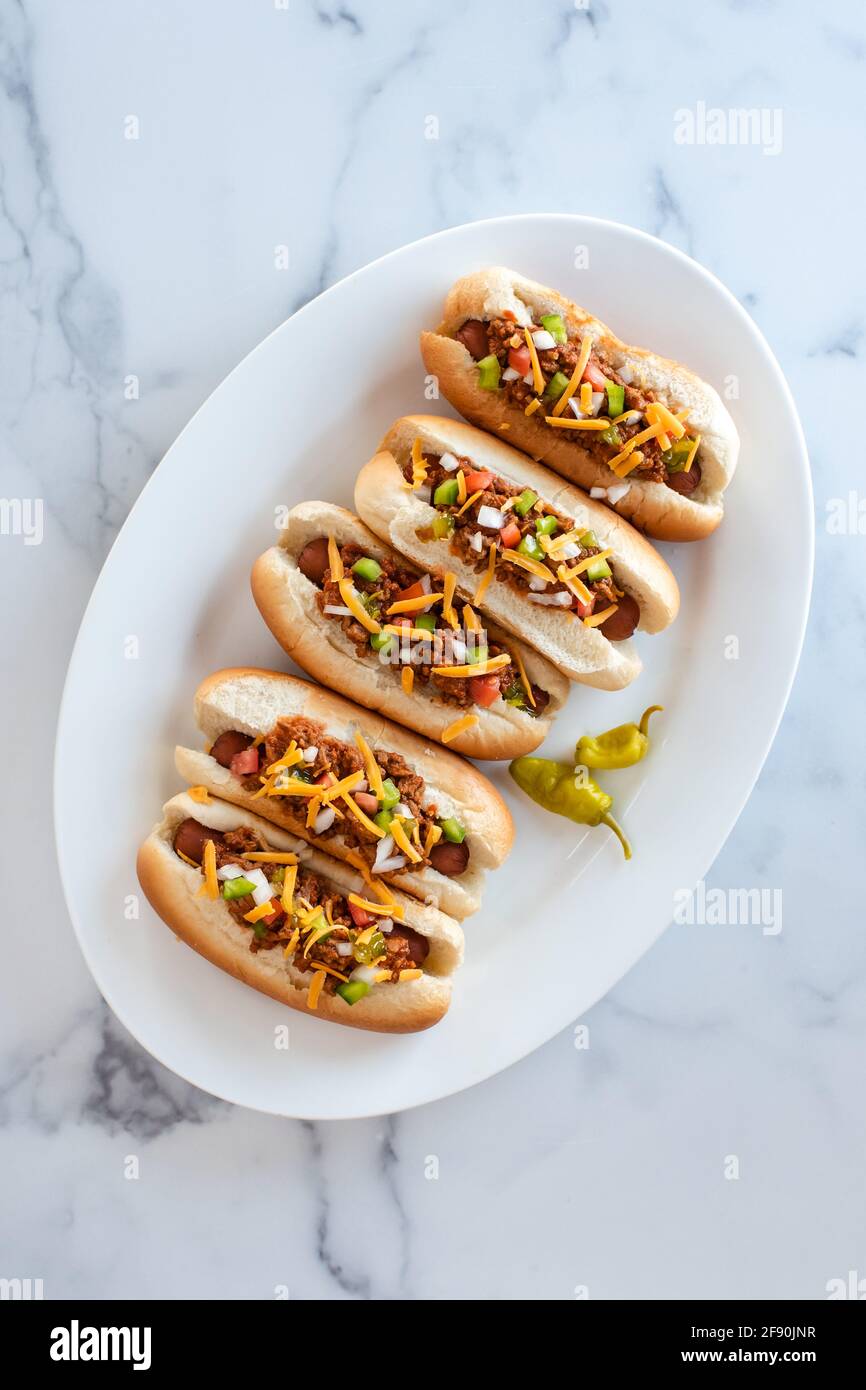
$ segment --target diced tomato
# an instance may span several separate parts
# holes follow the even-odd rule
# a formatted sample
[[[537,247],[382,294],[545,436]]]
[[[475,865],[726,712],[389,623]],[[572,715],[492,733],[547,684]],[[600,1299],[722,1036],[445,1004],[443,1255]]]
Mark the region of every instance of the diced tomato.
[[[329,771],[325,771],[316,778],[316,785],[324,786],[326,787],[334,785],[336,783],[337,779],[333,773]]]
[[[575,609],[579,617],[583,619],[591,615],[594,609],[596,596],[593,592],[589,603],[584,603],[577,599],[575,601]]]
[[[420,580],[400,592],[396,596],[396,601],[401,601],[414,598],[423,597],[425,590]]]
[[[361,792],[359,791],[354,794],[354,799],[359,808],[368,815],[375,815],[379,808],[376,796],[368,792]]]
[[[518,526],[515,522],[511,521],[500,531],[500,536],[503,547],[508,548],[514,548],[520,543],[521,537],[521,533]]]
[[[509,351],[509,365],[523,377],[531,370],[531,355],[527,344],[517,348],[511,348]]]
[[[284,910],[278,900],[275,898],[271,900],[272,912],[260,919],[263,922],[268,926],[272,926],[286,915]]]
[[[491,486],[494,476],[490,471],[470,471],[465,477],[466,486],[469,493],[473,493],[485,490]]]
[[[256,747],[250,746],[233,756],[229,764],[231,773],[237,776],[242,777],[258,772],[259,768],[259,752]]]
[[[500,693],[499,676],[495,673],[489,675],[474,677],[469,680],[469,692],[473,702],[484,708],[489,707],[498,697]]]
[[[513,311],[509,310],[504,310],[502,313],[502,317],[510,321],[516,321],[516,316]]]
[[[356,927],[363,929],[374,923],[375,917],[364,909],[349,900],[347,905],[350,914]]]
[[[608,379],[597,365],[593,361],[591,356],[584,370],[582,379],[590,383],[595,391],[604,391]]]

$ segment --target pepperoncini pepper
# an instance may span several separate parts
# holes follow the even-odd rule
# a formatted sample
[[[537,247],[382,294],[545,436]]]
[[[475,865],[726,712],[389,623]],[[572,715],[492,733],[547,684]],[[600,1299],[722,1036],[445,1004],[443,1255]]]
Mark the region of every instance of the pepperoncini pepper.
[[[663,707],[654,705],[648,708],[642,716],[639,724],[630,723],[621,725],[597,736],[583,736],[577,742],[575,752],[576,762],[587,767],[602,769],[619,769],[632,766],[642,760],[649,750],[648,723],[653,713],[662,711]]]
[[[545,809],[580,824],[592,826],[607,825],[620,840],[626,860],[631,858],[631,847],[622,829],[609,813],[614,799],[602,790],[591,778],[569,764],[532,756],[522,756],[512,761],[509,767],[510,774],[517,784],[528,796]]]

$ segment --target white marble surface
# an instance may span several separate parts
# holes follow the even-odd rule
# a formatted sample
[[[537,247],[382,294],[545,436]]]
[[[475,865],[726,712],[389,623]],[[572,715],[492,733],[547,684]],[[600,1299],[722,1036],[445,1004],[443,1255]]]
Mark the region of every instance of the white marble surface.
[[[2,534],[2,706],[6,748],[2,843],[16,848],[7,878],[0,1076],[0,1276],[43,1277],[46,1295],[269,1298],[282,1285],[295,1297],[570,1298],[581,1285],[594,1297],[825,1296],[827,1280],[865,1269],[863,1077],[866,947],[863,926],[863,535],[827,533],[827,501],[864,486],[856,433],[864,384],[864,10],[855,0],[644,5],[634,0],[487,4],[324,0],[89,0],[87,5],[0,0],[0,495],[45,500],[43,544]],[[406,1115],[356,1124],[308,1125],[231,1109],[168,1075],[133,1043],[97,996],[71,933],[53,859],[49,795],[52,734],[68,653],[99,566],[146,477],[186,420],[237,360],[295,307],[370,258],[445,225],[516,210],[576,210],[630,222],[680,245],[716,272],[750,309],[778,354],[800,404],[813,462],[819,535],[813,619],[788,713],[757,789],[708,881],[719,887],[782,887],[785,928],[775,937],[749,927],[675,927],[588,1018],[591,1047],[577,1051],[570,1031],[484,1087]],[[782,111],[782,149],[675,144],[675,112],[701,103]],[[110,769],[110,750],[94,749],[94,776]],[[289,246],[289,269],[274,269],[274,246]],[[439,117],[439,141],[424,140],[426,116]],[[123,399],[128,375],[140,378],[140,399]],[[725,1179],[726,1155],[739,1157],[739,1180]],[[755,555],[756,604],[768,575]],[[139,1180],[124,1178],[126,1156],[138,1157]],[[438,1181],[424,1177],[428,1155],[439,1158]]]

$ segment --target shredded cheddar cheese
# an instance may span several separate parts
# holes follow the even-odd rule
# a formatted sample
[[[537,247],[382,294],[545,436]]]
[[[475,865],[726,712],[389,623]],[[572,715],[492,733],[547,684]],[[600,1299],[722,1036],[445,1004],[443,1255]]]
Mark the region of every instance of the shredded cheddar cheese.
[[[404,969],[399,972],[398,981],[405,982],[421,978],[423,974],[422,970],[418,968]]]
[[[583,622],[586,627],[596,627],[602,624],[618,610],[618,604],[613,604],[598,613],[594,613],[584,618]]]
[[[349,902],[371,914],[402,920],[405,914],[403,906],[392,898],[391,903],[374,903],[354,893],[349,893],[348,898]]]
[[[609,558],[613,553],[613,549],[609,548],[600,551],[596,554],[587,557],[580,561],[570,569],[569,573],[572,578],[582,573],[590,567]]]
[[[553,417],[561,416],[571,398],[579,386],[591,352],[592,340],[588,334],[581,338],[578,359],[568,385],[553,407]],[[551,417],[547,417],[548,423]]]
[[[316,960],[310,962],[311,968],[326,975],[330,975],[344,983],[348,980],[348,976],[332,967],[327,965],[320,961]]]
[[[349,792],[343,791],[342,798],[352,813],[360,823],[378,838],[384,838],[385,832],[370,819],[366,815],[357,805]]]
[[[414,684],[415,672],[411,666],[405,665],[401,671],[401,686],[403,691],[407,696],[412,694]]]
[[[316,819],[321,809],[321,796],[316,796],[309,799],[305,823],[305,828],[312,829]]]
[[[401,818],[395,817],[389,826],[389,830],[396,844],[402,853],[413,863],[419,863],[422,857],[412,845],[404,830]]]
[[[481,623],[471,606],[467,603],[463,608],[463,618],[464,626],[467,631],[481,631]]]
[[[183,862],[197,870],[201,868],[201,866],[188,856],[178,849],[175,849],[175,853],[181,858]]]
[[[329,536],[328,541],[328,552],[330,573],[332,582],[338,583],[344,578],[344,569],[342,561],[339,554],[339,550],[334,536]]]
[[[451,666],[440,666],[436,668],[437,675],[452,678],[469,678],[493,673],[510,664],[511,658],[506,651],[499,655],[482,662]]]
[[[577,576],[577,571],[569,568],[566,564],[561,564],[557,571],[557,576],[582,603],[586,604],[591,602],[592,598],[591,592]]]
[[[554,583],[554,575],[545,565],[529,556],[526,556],[515,550],[503,550],[501,555],[502,559],[523,569],[548,583]]]
[[[195,802],[201,804],[206,804],[210,801],[210,796],[206,787],[202,785],[198,785],[188,788],[188,796]]]
[[[685,428],[681,419],[675,415],[660,401],[653,401],[647,409],[646,415],[647,421],[657,421],[663,424],[666,433],[677,439],[682,438],[685,433]]]
[[[697,434],[694,439],[684,467],[684,471],[689,472],[701,441],[701,435]]]
[[[204,882],[196,896],[206,896],[213,900],[219,898],[219,885],[216,870],[216,855],[215,844],[213,840],[208,840],[205,845],[203,857],[202,868],[204,875]]]
[[[458,517],[462,515],[471,508],[471,507],[479,498],[483,496],[483,490],[479,490],[468,497],[460,508],[456,514]]]
[[[354,790],[364,779],[363,772],[355,771],[324,789],[322,796],[323,803],[327,803],[336,798],[342,797],[344,793]]]
[[[456,475],[456,479],[458,487],[458,500],[461,504],[465,502],[467,498],[467,491],[465,475],[462,469],[458,469]]]
[[[427,465],[423,453],[422,440],[417,435],[413,442],[411,453],[412,473],[412,479],[409,490],[415,490],[423,484],[427,476]]]
[[[446,745],[480,722],[478,716],[474,715],[466,715],[455,721],[444,730],[441,735],[441,741]]]
[[[541,396],[545,389],[546,383],[539,362],[537,350],[531,335],[529,328],[524,328],[523,332],[530,355],[532,370],[534,389],[537,395]]]
[[[299,928],[295,927],[289,940],[284,949],[284,958],[288,958],[293,954],[297,947],[300,936]]]
[[[244,920],[252,924],[254,924],[273,913],[274,909],[273,898],[266,902],[256,906],[249,912],[244,914]]]
[[[357,731],[355,735],[355,741],[364,761],[367,776],[367,780],[374,795],[381,800],[384,796],[383,782],[382,775],[372,751],[361,733]]]
[[[539,409],[541,405],[541,401],[538,399],[533,399],[527,406],[524,412],[526,416],[530,416],[535,413],[535,411]]]
[[[322,991],[326,977],[326,973],[322,970],[314,972],[314,977],[310,985],[307,997],[307,1007],[314,1012],[317,1009],[318,1001]]]
[[[431,823],[426,834],[423,851],[425,856],[429,855],[431,848],[440,840],[443,833],[441,827],[435,824]]]
[[[256,863],[267,863],[281,865],[298,865],[298,856],[293,853],[269,852],[244,852],[243,858]]]
[[[588,414],[592,407],[592,399],[593,391],[591,382],[582,382],[580,386],[579,397],[579,403],[581,411],[585,414]]]
[[[459,628],[459,620],[453,608],[453,601],[457,583],[456,576],[449,571],[444,577],[442,612],[443,616],[450,626],[455,630]]]
[[[407,599],[395,601],[387,610],[388,615],[395,614],[408,614],[425,610],[443,598],[443,593],[436,592]]]
[[[497,552],[495,544],[491,543],[489,553],[487,569],[482,577],[474,596],[473,602],[476,606],[480,606],[489,585],[493,577],[495,567]]]
[[[339,583],[339,589],[344,602],[358,622],[369,632],[377,635],[381,630],[380,624],[370,615],[364,607],[354,586],[349,578],[344,578]]]
[[[515,648],[512,654],[515,663],[517,667],[521,682],[526,692],[530,704],[532,708],[536,708],[536,701],[521,657],[519,651]]]
[[[272,781],[263,788],[261,792],[254,795],[258,796],[264,792],[272,796],[300,796],[317,797],[321,794],[322,788],[316,785],[304,782],[296,778],[290,778],[281,786]]]
[[[604,431],[610,427],[610,419],[592,417],[585,419],[567,418],[558,418],[552,415],[545,417],[546,423],[555,427],[572,430]]]
[[[281,896],[281,905],[287,916],[291,916],[293,909],[293,899],[295,887],[297,879],[298,867],[296,863],[287,868],[284,880],[283,888]]]

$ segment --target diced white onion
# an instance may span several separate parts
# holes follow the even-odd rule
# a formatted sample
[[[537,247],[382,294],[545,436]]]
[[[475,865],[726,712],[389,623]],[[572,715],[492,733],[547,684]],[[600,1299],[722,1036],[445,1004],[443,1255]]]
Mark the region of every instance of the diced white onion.
[[[547,587],[549,581],[534,575],[531,575],[529,579],[529,589],[535,592],[543,592]]]
[[[530,370],[523,378],[524,383],[530,387],[534,386],[534,375]]]
[[[254,885],[252,896],[257,906],[270,901],[274,897],[274,892],[267,880],[262,870],[258,868],[246,871],[245,875]]]
[[[590,490],[590,497],[595,500],[607,499],[607,489],[602,487],[592,487]]]
[[[389,834],[387,834],[378,841],[374,864],[374,868],[378,866],[379,862],[386,859],[394,853],[395,843],[393,837]]]
[[[390,918],[384,917],[379,920],[378,926],[378,930],[385,935],[390,934],[394,928],[394,921]]]
[[[580,553],[580,547],[571,542],[562,546],[558,552],[564,559],[574,559],[578,557]]]
[[[585,413],[581,410],[577,396],[573,395],[569,400],[568,404],[573,413],[576,418],[581,419],[587,418],[586,417]]]
[[[451,653],[453,658],[454,664],[463,664],[467,656],[467,647],[465,642],[458,638],[453,637],[451,641]]]
[[[469,544],[471,549],[477,553],[481,553],[483,544],[483,538],[481,532],[474,532],[470,538]]]
[[[545,330],[541,330],[531,334],[533,342],[537,350],[542,351],[553,349],[556,345],[556,341],[551,333]]]
[[[589,414],[594,417],[597,416],[606,397],[606,392],[593,392],[591,398],[592,404]]]
[[[318,755],[318,746],[312,745],[303,750],[303,759],[305,763],[311,764],[315,762]]]
[[[640,423],[643,419],[643,415],[641,411],[637,410],[630,410],[624,414],[621,423],[631,425]]]
[[[371,986],[374,984],[378,967],[366,965],[359,965],[353,970],[349,976],[350,980],[359,980]]]
[[[240,877],[245,876],[243,869],[236,865],[229,864],[222,867],[217,870],[217,878],[221,880],[228,880]]]
[[[415,496],[423,503],[430,504],[432,497],[432,490],[431,486],[425,484],[418,487],[415,491]]]
[[[327,614],[353,617],[350,609],[348,607],[337,605],[325,604],[323,611]]]
[[[482,505],[479,509],[477,517],[478,524],[483,528],[499,530],[505,525],[505,518],[502,512],[487,505]]]
[[[401,854],[396,854],[374,866],[372,872],[376,874],[383,874],[397,871],[405,867],[407,860],[405,856]]]
[[[502,381],[510,381],[519,379],[520,373],[513,368],[509,366],[502,373]]]
[[[333,807],[327,806],[322,809],[316,817],[313,826],[315,834],[322,834],[331,827],[336,817],[336,812]]]
[[[528,595],[529,601],[539,604],[553,606],[570,607],[572,603],[572,595],[567,591],[559,591],[552,594],[535,594],[531,593]]]
[[[421,577],[420,581],[422,592],[425,594],[429,594],[433,592],[431,578],[429,574],[426,574]]]
[[[351,957],[353,953],[353,947],[351,942],[338,941],[334,943],[337,954],[344,958]]]
[[[634,379],[634,374],[631,368],[623,364],[618,370],[618,374],[622,382],[627,385],[631,385]]]
[[[412,818],[412,813],[409,807],[404,802],[398,802],[392,809],[394,815],[407,818]]]
[[[456,471],[459,466],[458,460],[451,452],[445,452],[440,457],[439,461],[440,465],[445,471],[450,472]]]
[[[631,484],[627,482],[613,486],[608,489],[608,498],[611,504],[615,504],[619,501],[629,492]]]

